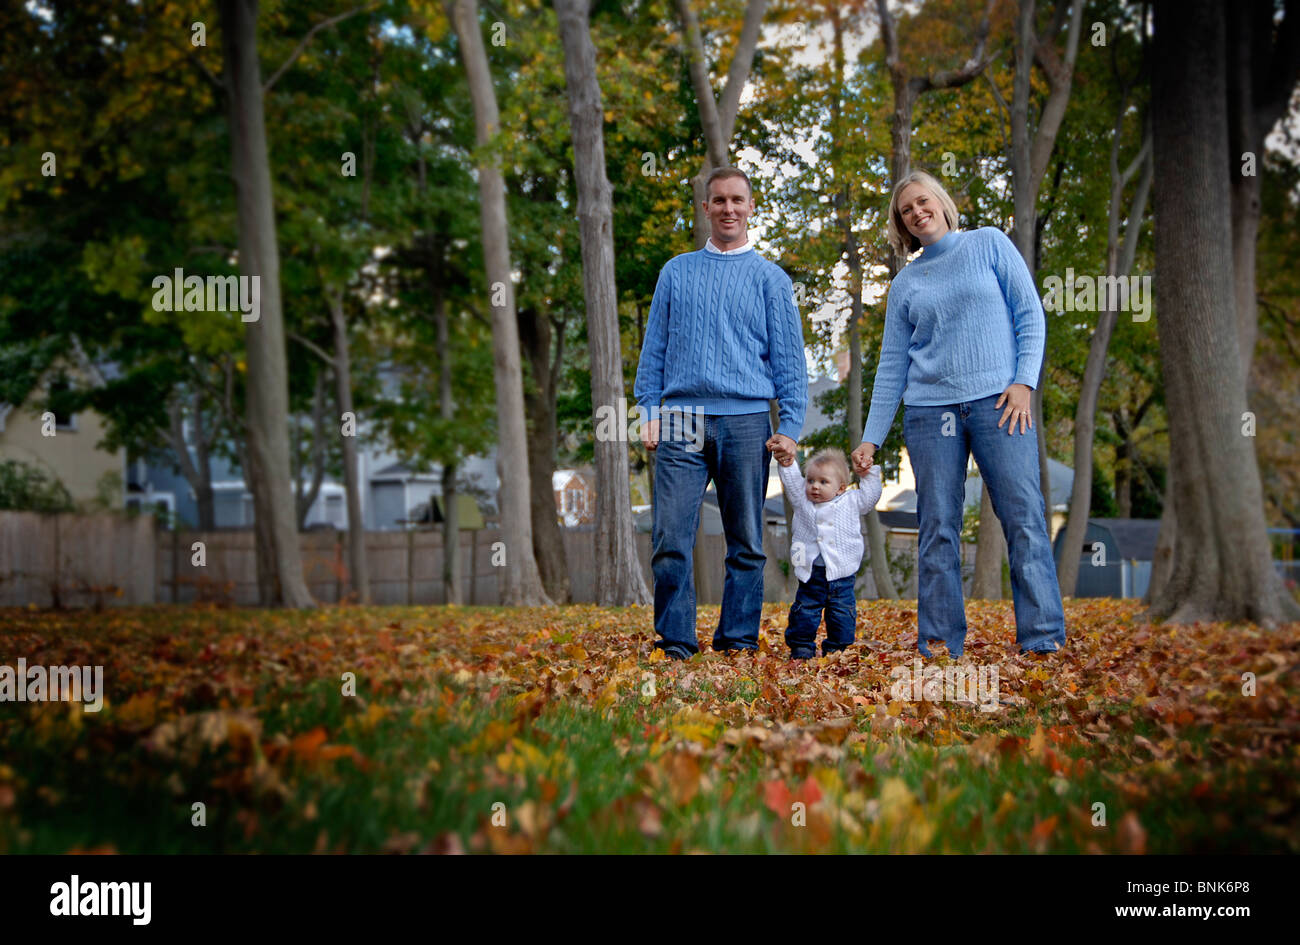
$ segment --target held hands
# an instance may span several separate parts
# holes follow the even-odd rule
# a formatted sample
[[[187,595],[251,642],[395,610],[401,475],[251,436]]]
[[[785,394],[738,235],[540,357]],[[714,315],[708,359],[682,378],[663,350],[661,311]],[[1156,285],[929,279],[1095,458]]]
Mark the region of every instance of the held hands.
[[[856,474],[860,477],[865,477],[871,469],[876,445],[864,441],[851,453],[851,458]]]
[[[774,434],[764,445],[773,455],[781,466],[790,466],[795,460],[797,444],[790,438],[781,434]]]
[[[1023,435],[1027,428],[1033,430],[1033,422],[1031,412],[1031,389],[1024,384],[1013,383],[1006,388],[995,404],[995,409],[1001,409],[1006,402],[1006,407],[997,425],[999,429],[1010,418],[1007,430],[1008,435],[1012,435],[1018,422]]]
[[[649,451],[655,451],[658,447],[660,427],[660,420],[656,419],[643,424],[640,432],[641,440],[645,448]]]

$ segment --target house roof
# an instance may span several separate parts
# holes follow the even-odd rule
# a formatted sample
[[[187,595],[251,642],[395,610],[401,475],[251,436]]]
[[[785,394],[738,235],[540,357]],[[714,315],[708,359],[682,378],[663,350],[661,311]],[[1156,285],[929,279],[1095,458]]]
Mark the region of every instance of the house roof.
[[[804,424],[801,437],[806,437],[832,424],[832,419],[820,410],[815,401],[816,397],[825,391],[837,388],[841,385],[836,379],[823,375],[808,383],[808,398]]]
[[[581,481],[581,476],[577,471],[569,469],[554,471],[552,475],[552,486],[553,490],[558,491],[562,490],[566,487],[576,478]]]
[[[399,461],[390,464],[374,472],[368,477],[371,482],[394,481],[399,482],[412,481],[441,481],[441,476],[431,472],[414,472],[407,463]]]
[[[1129,560],[1150,561],[1154,559],[1154,553],[1159,532],[1160,519],[1089,518],[1089,523],[1108,532],[1114,541],[1115,547],[1120,557]]]

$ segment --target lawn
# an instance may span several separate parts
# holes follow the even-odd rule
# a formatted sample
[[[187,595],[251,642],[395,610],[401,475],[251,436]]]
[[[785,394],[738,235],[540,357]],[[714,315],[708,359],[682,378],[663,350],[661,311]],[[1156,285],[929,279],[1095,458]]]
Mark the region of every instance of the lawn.
[[[0,852],[364,852],[1300,852],[1299,623],[1271,632],[1243,626],[1148,627],[1136,622],[1141,608],[1132,601],[1067,601],[1068,647],[1043,661],[1016,654],[1010,602],[970,602],[967,653],[959,662],[937,654],[915,685],[915,603],[860,602],[857,647],[834,657],[795,664],[784,657],[785,607],[765,605],[761,652],[740,658],[705,652],[685,664],[651,658],[652,616],[647,608],[343,607],[304,612],[179,607],[82,612],[0,610],[0,665],[103,665],[106,699],[97,713],[75,702],[0,702]],[[947,685],[958,666],[985,670],[981,688]],[[703,607],[698,627],[707,642],[718,608]]]

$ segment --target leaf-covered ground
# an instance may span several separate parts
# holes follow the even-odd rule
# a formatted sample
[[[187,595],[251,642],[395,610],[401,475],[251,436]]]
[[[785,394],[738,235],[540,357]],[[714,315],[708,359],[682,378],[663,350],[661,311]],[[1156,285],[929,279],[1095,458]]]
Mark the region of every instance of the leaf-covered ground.
[[[859,646],[833,658],[791,663],[782,641],[786,607],[765,605],[763,649],[755,657],[703,653],[685,664],[651,658],[651,614],[646,609],[336,608],[307,612],[162,608],[92,614],[0,610],[0,665],[104,665],[107,702],[98,714],[73,703],[0,703],[0,852],[584,852],[617,851],[1296,852],[1300,850],[1299,624],[1270,632],[1243,626],[1147,627],[1135,622],[1136,603],[1104,600],[1067,602],[1068,646],[1045,661],[1016,654],[1010,602],[967,604],[971,630],[963,663],[998,667],[999,690],[993,712],[968,702],[905,700],[895,688],[894,667],[916,670],[914,603],[859,602]],[[700,611],[701,642],[707,644],[718,609]],[[346,672],[355,674],[355,696],[344,694]],[[200,803],[207,825],[194,825]]]

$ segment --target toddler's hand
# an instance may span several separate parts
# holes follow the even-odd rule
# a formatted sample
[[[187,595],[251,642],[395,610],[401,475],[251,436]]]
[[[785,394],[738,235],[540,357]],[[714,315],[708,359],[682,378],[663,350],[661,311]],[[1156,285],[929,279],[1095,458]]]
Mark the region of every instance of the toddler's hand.
[[[764,445],[773,454],[781,466],[789,466],[794,462],[797,446],[793,440],[781,434],[774,434]]]

